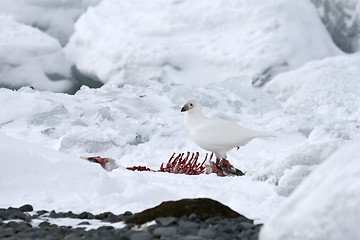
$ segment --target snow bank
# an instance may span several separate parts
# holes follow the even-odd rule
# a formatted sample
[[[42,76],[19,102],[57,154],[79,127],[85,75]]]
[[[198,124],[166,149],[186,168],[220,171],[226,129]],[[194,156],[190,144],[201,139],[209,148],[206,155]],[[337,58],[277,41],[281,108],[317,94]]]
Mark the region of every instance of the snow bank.
[[[343,51],[351,53],[355,52],[360,51],[360,2],[357,0],[334,0],[330,1],[326,0],[311,0],[316,6],[321,17],[326,27],[335,43],[340,47]]]
[[[152,168],[157,168],[170,157],[173,152],[199,151],[200,150],[190,138],[184,127],[183,120],[183,115],[180,110],[185,100],[196,97],[205,104],[204,109],[208,115],[219,116],[238,122],[246,126],[268,130],[266,125],[261,124],[257,125],[257,120],[270,122],[262,115],[277,108],[276,102],[271,96],[251,87],[250,82],[233,88],[230,80],[223,83],[223,88],[217,85],[197,89],[190,87],[153,84],[145,88],[126,85],[122,88],[114,88],[110,86],[105,86],[99,89],[91,89],[84,87],[73,96],[39,92],[28,88],[24,88],[16,92],[4,89],[0,90],[0,100],[5,107],[0,118],[0,128],[2,132],[15,137],[25,139],[35,139],[39,144],[79,156],[97,155],[119,159],[126,165],[142,164]],[[252,121],[244,122],[240,120],[239,114],[252,116]],[[242,98],[237,97],[239,93],[244,93]],[[13,111],[15,105],[18,111]],[[154,152],[154,148],[159,150]]]
[[[64,46],[74,31],[74,24],[77,19],[89,6],[98,4],[101,0],[80,0],[75,1],[71,0],[28,0],[19,0],[15,1],[11,0],[0,0],[0,13],[12,16],[17,21],[37,28],[55,38]]]
[[[95,213],[110,211],[119,214],[129,210],[134,212],[138,212],[150,207],[157,205],[166,200],[177,200],[183,198],[210,197],[223,203],[249,217],[262,221],[272,213],[273,206],[277,206],[283,199],[274,194],[270,186],[263,182],[254,182],[247,178],[219,178],[215,174],[197,176],[179,175],[164,173],[142,172],[133,172],[122,168],[109,172],[104,171],[99,164],[90,163],[82,159],[78,158],[31,143],[18,140],[0,133],[0,153],[2,157],[0,164],[0,188],[2,193],[6,193],[1,196],[0,207],[17,206],[30,202],[37,209],[54,209],[58,211],[67,211],[71,210],[75,212],[88,211]]]
[[[360,92],[360,84],[359,80],[360,72],[360,54],[347,55],[331,57],[323,60],[310,62],[301,68],[281,74],[275,77],[270,83],[265,86],[265,90],[274,95],[280,100],[285,102],[285,108],[289,109],[294,108],[298,109],[301,108],[309,110],[319,114],[328,115],[341,120],[356,121],[360,121],[360,110],[358,107],[360,104],[360,95],[356,93]]]
[[[357,239],[360,233],[358,223],[360,220],[360,209],[358,205],[358,201],[360,197],[360,182],[359,178],[360,172],[360,162],[359,148],[360,142],[353,142],[338,151],[313,172],[290,197],[272,217],[266,223],[262,229],[260,236],[261,240],[271,239],[288,240],[329,239]]]
[[[223,0],[215,3],[204,0],[200,1],[170,1],[166,0],[152,1],[127,1],[105,0],[82,15],[75,25],[75,32],[66,47],[67,54],[74,62],[81,74],[100,82],[122,85],[126,83],[143,84],[151,80],[167,82],[204,84],[210,82],[217,82],[232,77],[243,75],[252,77],[256,85],[262,85],[279,72],[299,67],[310,60],[322,58],[341,53],[332,42],[320,20],[314,6],[307,0],[291,2],[285,0],[259,1],[255,2],[249,1]]]
[[[58,92],[66,92],[71,91],[75,84],[70,80],[68,80],[71,76],[69,64],[65,58],[58,41],[34,28],[15,22],[11,18],[0,15],[0,87],[5,87],[13,89],[17,89],[23,86],[30,86],[40,90],[48,90]]]
[[[285,113],[279,125],[294,126],[294,131],[298,131],[306,137],[305,141],[287,151],[283,151],[282,155],[269,166],[257,172],[255,178],[269,181],[276,185],[275,189],[279,194],[287,196],[323,161],[346,142],[350,140],[359,139],[360,134],[359,119],[360,113],[358,107],[360,100],[358,93],[360,89],[359,77],[360,71],[358,67],[360,63],[360,54],[331,57],[320,61],[313,61],[298,69],[280,74],[267,84],[264,89],[274,95],[283,103]]]

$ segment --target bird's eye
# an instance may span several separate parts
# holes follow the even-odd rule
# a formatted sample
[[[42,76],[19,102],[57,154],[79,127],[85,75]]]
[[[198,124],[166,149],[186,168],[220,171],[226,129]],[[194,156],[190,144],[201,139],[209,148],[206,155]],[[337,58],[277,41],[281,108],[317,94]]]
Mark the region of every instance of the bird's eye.
[[[190,103],[190,107],[194,106],[192,105],[194,104]]]

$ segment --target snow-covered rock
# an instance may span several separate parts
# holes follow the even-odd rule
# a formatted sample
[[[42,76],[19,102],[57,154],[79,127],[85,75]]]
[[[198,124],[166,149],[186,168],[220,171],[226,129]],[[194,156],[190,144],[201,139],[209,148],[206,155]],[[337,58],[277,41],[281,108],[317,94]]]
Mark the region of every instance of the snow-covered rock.
[[[262,85],[279,72],[296,68],[313,59],[321,59],[341,52],[333,43],[321,21],[312,3],[308,0],[290,2],[286,0],[270,0],[252,1],[222,0],[215,3],[204,0],[194,2],[189,0],[127,1],[105,0],[81,16],[75,26],[75,32],[66,47],[67,55],[73,60],[78,71],[85,76],[99,82],[121,85],[126,83],[143,84],[151,80],[167,82],[204,84],[210,82],[219,82],[231,77],[243,75],[252,77],[256,85]]]
[[[360,51],[360,2],[357,0],[311,0],[316,6],[321,17],[326,27],[335,43],[344,51],[349,53],[356,52]]]
[[[64,46],[74,31],[74,24],[78,17],[90,6],[98,4],[101,0],[43,0],[0,0],[0,13],[7,15],[11,15],[16,21],[35,27],[55,38]]]
[[[17,89],[23,86],[30,86],[40,90],[48,90],[56,92],[69,92],[73,91],[74,85],[73,81],[69,80],[71,78],[70,65],[65,58],[61,47],[57,40],[43,33],[39,30],[14,21],[9,17],[0,15],[0,87],[6,87],[12,89]]]
[[[360,83],[359,79],[360,73],[360,54],[347,55],[330,57],[323,60],[315,61],[310,62],[301,68],[280,74],[273,79],[270,83],[265,86],[265,90],[274,95],[281,101],[285,102],[285,108],[290,109],[296,109],[301,112],[301,108],[312,111],[318,114],[326,115],[336,119],[351,121],[360,121],[360,110],[358,106],[360,105]]]
[[[345,239],[357,239],[360,234],[360,230],[358,226],[360,219],[360,210],[358,203],[360,196],[360,159],[359,150],[360,142],[355,141],[339,150],[317,168],[284,203],[276,213],[269,219],[261,230],[260,239],[263,240],[271,239],[284,240],[301,240],[324,239],[330,240]]]

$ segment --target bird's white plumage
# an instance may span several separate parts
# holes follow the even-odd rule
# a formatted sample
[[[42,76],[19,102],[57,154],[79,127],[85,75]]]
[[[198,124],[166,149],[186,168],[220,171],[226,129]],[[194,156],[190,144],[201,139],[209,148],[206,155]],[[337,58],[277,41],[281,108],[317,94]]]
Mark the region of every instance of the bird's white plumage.
[[[233,148],[243,146],[255,138],[260,137],[270,137],[275,136],[266,132],[258,131],[243,127],[235,123],[220,119],[212,119],[203,115],[201,111],[201,104],[195,100],[188,100],[185,104],[181,111],[185,113],[184,121],[186,129],[187,129],[191,137],[197,145],[204,149],[215,153],[217,159],[226,159],[226,153]]]

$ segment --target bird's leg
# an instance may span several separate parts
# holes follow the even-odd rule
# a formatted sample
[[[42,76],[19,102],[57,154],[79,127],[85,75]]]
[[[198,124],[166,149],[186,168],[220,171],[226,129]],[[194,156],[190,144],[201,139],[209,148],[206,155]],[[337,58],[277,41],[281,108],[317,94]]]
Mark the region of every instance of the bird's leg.
[[[225,164],[226,158],[222,158],[222,168],[225,168]]]
[[[222,165],[221,169],[224,170],[222,171],[228,174],[233,175],[242,176],[246,174],[244,173],[240,170],[234,167],[227,167],[225,161],[226,163],[226,157],[224,158],[222,158]]]

